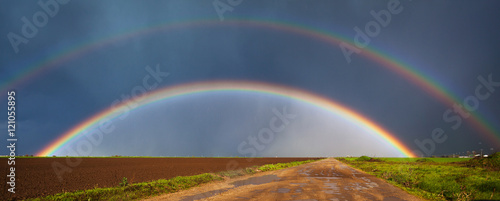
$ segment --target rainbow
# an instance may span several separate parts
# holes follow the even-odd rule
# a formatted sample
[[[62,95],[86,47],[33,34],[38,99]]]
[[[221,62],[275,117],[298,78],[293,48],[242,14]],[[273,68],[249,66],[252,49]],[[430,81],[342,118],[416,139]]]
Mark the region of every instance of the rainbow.
[[[297,89],[283,86],[259,82],[229,81],[212,81],[208,82],[198,82],[174,86],[156,90],[137,98],[137,99],[125,101],[114,107],[108,108],[89,118],[79,124],[66,132],[60,137],[47,146],[36,155],[41,156],[49,156],[54,154],[57,150],[83,134],[86,130],[97,124],[102,120],[107,119],[111,119],[118,116],[129,109],[130,102],[133,101],[141,104],[133,109],[137,109],[146,105],[176,97],[197,93],[207,93],[217,91],[235,91],[252,92],[270,94],[293,99],[313,105],[324,110],[340,116],[356,125],[370,131],[377,136],[391,145],[405,156],[410,157],[417,157],[414,153],[401,142],[391,133],[371,120],[357,112],[339,103],[312,93]]]
[[[105,47],[111,44],[129,39],[135,37],[161,32],[166,32],[191,28],[205,28],[234,26],[252,28],[264,29],[298,35],[318,40],[332,45],[336,47],[343,42],[354,46],[349,38],[339,34],[302,25],[278,21],[274,21],[258,19],[227,19],[221,23],[218,19],[203,19],[201,20],[194,20],[164,23],[126,31],[103,38],[99,40],[83,42],[38,62],[36,62],[11,78],[0,84],[0,88],[2,93],[13,87],[24,83],[43,73],[64,63],[82,56],[97,49]],[[422,73],[415,68],[400,61],[382,52],[370,47],[365,47],[359,54],[378,63],[383,67],[403,77],[442,102],[449,107],[462,101],[436,81]],[[473,112],[470,117],[466,119],[482,135],[490,142],[495,143],[500,146],[500,136],[493,126],[489,123],[476,112]]]

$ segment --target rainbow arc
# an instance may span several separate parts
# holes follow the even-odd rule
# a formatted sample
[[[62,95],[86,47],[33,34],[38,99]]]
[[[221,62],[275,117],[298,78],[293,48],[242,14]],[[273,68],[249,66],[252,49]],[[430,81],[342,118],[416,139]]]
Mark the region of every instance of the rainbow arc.
[[[209,82],[199,82],[174,86],[156,90],[144,95],[137,99],[123,102],[116,106],[102,111],[79,124],[66,132],[42,150],[36,154],[39,156],[50,156],[70,142],[84,134],[84,131],[99,123],[102,120],[109,120],[117,117],[125,111],[129,110],[130,102],[141,103],[134,110],[153,103],[170,99],[176,97],[199,93],[208,93],[218,91],[231,91],[246,92],[270,94],[293,99],[312,105],[339,116],[369,131],[377,137],[391,145],[406,157],[415,157],[414,153],[406,146],[393,134],[373,121],[354,110],[347,107],[333,100],[305,91],[293,88],[271,84],[259,82],[227,81],[213,81]]]
[[[280,21],[276,21],[261,19],[225,19],[222,23],[217,19],[199,19],[186,21],[162,23],[130,30],[97,40],[93,41],[87,41],[68,48],[42,60],[35,62],[14,76],[0,84],[1,91],[5,91],[10,88],[27,82],[46,71],[62,66],[66,62],[79,58],[95,50],[106,47],[117,42],[124,41],[133,38],[162,32],[179,31],[189,29],[218,28],[216,27],[233,27],[252,28],[298,35],[320,41],[331,45],[338,49],[339,44],[345,43],[354,46],[350,38],[333,32],[322,30],[307,26]],[[418,69],[402,62],[391,56],[370,46],[362,49],[359,54],[377,63],[388,70],[395,73],[419,87],[449,107],[463,102],[452,93],[436,80],[418,70]],[[466,119],[487,140],[500,146],[500,136],[493,126],[489,123],[477,112],[472,112],[470,118]]]

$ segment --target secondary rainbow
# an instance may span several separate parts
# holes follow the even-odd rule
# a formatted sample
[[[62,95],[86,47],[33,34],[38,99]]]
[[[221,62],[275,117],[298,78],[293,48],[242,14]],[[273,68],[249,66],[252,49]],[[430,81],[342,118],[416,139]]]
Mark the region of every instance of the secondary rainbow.
[[[93,50],[98,49],[117,42],[126,40],[135,37],[160,32],[165,32],[190,28],[198,28],[224,26],[232,26],[256,28],[279,31],[287,33],[295,34],[322,41],[335,46],[336,49],[343,42],[354,46],[351,41],[350,37],[345,37],[338,34],[302,25],[278,21],[274,21],[262,19],[228,19],[222,22],[217,19],[203,19],[199,20],[194,20],[170,23],[164,23],[131,30],[106,37],[100,40],[82,43],[58,53],[53,56],[34,64],[1,85],[2,92],[16,85],[23,83],[47,70],[60,66],[65,62],[78,58]],[[389,70],[398,74],[416,85],[451,108],[454,104],[460,104],[462,101],[441,85],[437,81],[430,78],[411,66],[403,63],[388,55],[369,46],[362,49],[359,54],[376,62]],[[466,119],[470,123],[486,138],[491,142],[500,145],[500,135],[491,124],[490,124],[476,112],[472,112],[470,117]]]
[[[212,81],[210,82],[199,82],[180,85],[156,90],[151,92],[136,99],[120,103],[118,106],[106,109],[89,118],[66,132],[43,149],[36,154],[39,156],[50,156],[73,139],[83,134],[85,130],[95,125],[101,120],[116,117],[124,111],[129,109],[130,101],[139,102],[139,106],[134,109],[156,102],[180,96],[196,93],[209,93],[215,91],[242,91],[271,94],[284,97],[289,98],[310,104],[322,109],[338,115],[351,122],[370,131],[377,136],[387,142],[404,155],[408,157],[416,157],[409,148],[408,148],[391,133],[365,116],[339,103],[321,96],[312,93],[297,89],[283,86],[259,82],[227,81]]]

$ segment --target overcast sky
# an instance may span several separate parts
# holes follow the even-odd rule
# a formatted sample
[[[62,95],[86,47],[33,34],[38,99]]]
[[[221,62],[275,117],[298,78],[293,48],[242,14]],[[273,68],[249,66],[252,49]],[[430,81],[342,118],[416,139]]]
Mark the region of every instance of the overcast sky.
[[[157,88],[170,87],[192,82],[230,80],[256,81],[282,85],[307,91],[334,100],[357,111],[393,133],[410,149],[425,152],[414,140],[428,142],[432,139],[432,129],[443,128],[447,137],[442,143],[432,142],[436,148],[429,155],[450,154],[482,149],[487,152],[499,151],[500,109],[500,86],[485,86],[477,77],[482,77],[488,82],[500,82],[500,17],[498,1],[399,1],[329,1],[277,1],[245,0],[233,5],[224,0],[216,1],[135,1],[125,0],[79,1],[31,0],[27,1],[3,1],[0,10],[1,51],[0,58],[0,80],[3,88],[0,103],[1,113],[5,115],[0,122],[0,129],[7,130],[7,90],[15,89],[17,101],[16,115],[17,153],[21,155],[36,153],[66,131],[88,118],[107,108],[123,94],[130,94],[133,87],[143,84],[143,79],[148,73],[147,66],[170,74],[159,83]],[[256,156],[333,156],[356,155],[401,156],[394,148],[341,116],[326,112],[314,106],[286,98],[254,93],[221,92],[190,95],[160,102],[132,111],[125,120],[113,123],[117,128],[94,148],[91,155],[218,156],[251,155],[238,152],[238,146],[267,125],[274,115],[273,108],[281,110],[285,107],[298,116],[262,150],[257,151]],[[365,25],[375,23],[380,28],[359,51],[374,50],[413,68],[422,75],[434,81],[459,99],[461,105],[466,97],[474,96],[478,86],[483,84],[480,92],[489,96],[478,101],[475,113],[492,126],[496,133],[496,140],[492,140],[466,120],[454,130],[454,121],[448,122],[443,119],[443,113],[453,107],[442,102],[435,96],[408,79],[374,60],[353,52],[348,63],[340,46],[320,39],[283,30],[233,24],[226,25],[232,19],[239,19],[241,23],[257,19],[311,28],[335,35],[341,35],[354,44],[357,34],[356,27],[366,32]],[[56,61],[61,53],[69,52],[83,46],[155,25],[210,20],[212,25],[199,26],[193,25],[179,26],[174,29],[138,34],[119,40],[112,40],[55,63],[52,67],[18,82],[11,82],[28,75],[22,72],[45,60]],[[390,19],[382,26],[371,13],[391,13]],[[0,154],[8,154],[8,150],[3,148]],[[60,155],[69,154],[61,150]]]

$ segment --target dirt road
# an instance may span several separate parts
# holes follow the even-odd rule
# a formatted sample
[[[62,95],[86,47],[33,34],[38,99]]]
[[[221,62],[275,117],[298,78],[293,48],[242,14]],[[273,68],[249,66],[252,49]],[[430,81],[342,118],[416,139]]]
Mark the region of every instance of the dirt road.
[[[257,200],[261,201],[266,200],[386,200],[390,201],[403,200],[420,200],[419,198],[412,196],[400,189],[391,185],[380,179],[373,176],[354,169],[334,159],[327,159],[286,169],[252,175],[205,185],[176,193],[153,198],[149,200]]]

